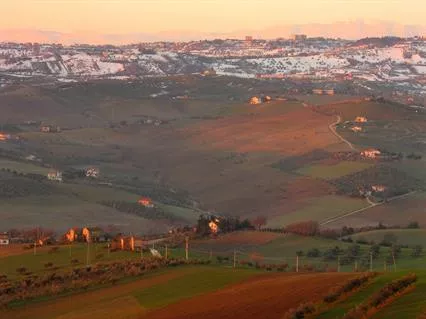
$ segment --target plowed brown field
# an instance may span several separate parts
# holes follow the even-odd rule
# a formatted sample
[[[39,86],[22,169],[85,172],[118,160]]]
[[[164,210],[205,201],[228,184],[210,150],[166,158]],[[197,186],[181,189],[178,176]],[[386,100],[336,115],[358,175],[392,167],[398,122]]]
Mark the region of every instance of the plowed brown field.
[[[191,319],[218,319],[251,318],[274,319],[278,318],[291,308],[296,307],[303,302],[311,301],[315,302],[322,297],[334,286],[354,276],[353,274],[338,274],[340,273],[328,274],[302,274],[298,275],[290,274],[274,274],[265,278],[265,277],[254,278],[250,280],[216,292],[203,295],[168,306],[164,308],[147,314],[140,318],[159,319],[176,319],[180,318]]]
[[[197,127],[188,129],[194,134],[194,142],[202,144],[208,144],[210,148],[243,152],[276,152],[288,155],[300,155],[316,149],[323,149],[333,144],[339,143],[339,141],[330,131],[328,126],[334,119],[312,111],[307,108],[301,108],[282,114],[261,114],[254,116],[249,115],[232,117],[205,123]]]

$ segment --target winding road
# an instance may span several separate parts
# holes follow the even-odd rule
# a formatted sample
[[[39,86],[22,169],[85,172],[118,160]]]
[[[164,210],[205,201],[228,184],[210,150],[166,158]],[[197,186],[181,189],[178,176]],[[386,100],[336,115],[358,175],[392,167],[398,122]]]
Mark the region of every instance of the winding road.
[[[355,151],[359,151],[354,147],[355,146],[351,143],[337,132],[336,129],[336,125],[340,124],[341,122],[341,116],[339,115],[337,115],[337,117],[336,121],[329,125],[329,128],[332,133],[343,142],[349,146],[351,150]]]

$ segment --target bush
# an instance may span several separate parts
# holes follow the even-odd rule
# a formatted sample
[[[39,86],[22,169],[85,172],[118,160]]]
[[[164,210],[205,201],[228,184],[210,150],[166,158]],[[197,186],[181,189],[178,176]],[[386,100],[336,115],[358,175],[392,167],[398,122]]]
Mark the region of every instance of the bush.
[[[417,277],[415,274],[411,274],[387,284],[378,292],[369,298],[365,303],[358,306],[347,313],[342,319],[357,319],[366,317],[369,311],[377,309],[384,305],[389,299],[403,291],[417,281]]]
[[[314,314],[316,311],[316,307],[313,303],[309,302],[305,303],[301,303],[298,307],[294,309],[290,309],[284,316],[283,318],[286,319],[302,319],[306,317],[307,316]]]
[[[346,283],[330,292],[329,294],[324,297],[323,301],[327,303],[331,303],[337,300],[338,300],[339,297],[345,293],[348,293],[356,289],[357,289],[366,283],[371,279],[377,275],[376,273],[372,273],[347,281]]]

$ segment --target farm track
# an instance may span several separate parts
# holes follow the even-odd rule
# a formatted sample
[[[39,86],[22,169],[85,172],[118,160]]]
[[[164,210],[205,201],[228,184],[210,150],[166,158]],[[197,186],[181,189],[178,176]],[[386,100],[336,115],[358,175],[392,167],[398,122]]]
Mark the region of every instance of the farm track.
[[[336,115],[336,121],[332,123],[328,126],[333,135],[334,135],[340,140],[344,143],[348,145],[350,149],[354,151],[358,151],[358,150],[355,146],[336,131],[336,126],[341,123],[341,119],[342,120],[340,115]],[[316,105],[311,105],[307,103],[304,102],[302,103],[303,107],[307,108],[314,112],[322,114],[324,114],[315,109]],[[340,101],[335,103],[329,104],[329,106],[336,105],[345,104],[350,102],[352,101]],[[357,101],[355,102],[359,104],[361,100]]]
[[[377,206],[380,206],[385,204],[384,202],[378,203],[374,203],[367,199],[368,203],[369,202],[370,206],[360,209],[334,217],[325,220],[321,222],[320,221],[320,226],[322,226],[335,222],[339,220],[353,215],[358,214],[365,211]],[[389,202],[407,197],[417,192],[418,191],[412,191],[412,192],[405,194],[393,197],[387,200]]]
[[[355,151],[359,151],[353,146],[354,145],[342,136],[336,131],[336,125],[340,124],[341,122],[341,116],[339,115],[337,115],[337,120],[331,124],[329,126],[330,131],[338,138],[343,142],[349,146],[351,150]]]

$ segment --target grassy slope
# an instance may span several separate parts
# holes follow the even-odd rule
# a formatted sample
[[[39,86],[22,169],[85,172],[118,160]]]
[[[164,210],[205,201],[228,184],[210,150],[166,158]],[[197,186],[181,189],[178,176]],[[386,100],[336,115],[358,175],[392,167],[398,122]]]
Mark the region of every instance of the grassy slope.
[[[360,304],[370,296],[377,291],[387,283],[392,280],[402,276],[400,273],[386,273],[388,274],[381,275],[375,278],[373,282],[367,286],[345,300],[336,304],[331,308],[317,316],[316,318],[321,319],[333,319],[342,317],[345,313],[356,306]]]
[[[196,272],[171,280],[166,283],[152,287],[140,292],[136,293],[135,296],[144,307],[149,309],[154,308],[158,308],[178,301],[186,298],[190,298],[205,292],[214,291],[224,287],[225,286],[242,280],[257,273],[253,270],[241,270],[236,271],[232,269],[224,268],[211,268],[201,268]]]
[[[79,260],[80,264],[85,264],[87,256],[87,245],[83,244],[75,244],[71,246],[60,246],[57,253],[50,253],[45,249],[38,251],[36,255],[33,254],[33,249],[27,250],[22,254],[8,257],[0,258],[0,273],[8,275],[11,278],[17,277],[16,268],[23,267],[34,273],[41,273],[46,271],[45,264],[49,262],[53,263],[54,267],[67,268],[71,267],[71,260],[75,259]],[[104,244],[91,244],[89,250],[89,262],[107,261],[134,258],[138,258],[139,254],[124,251],[111,252],[109,256]],[[95,257],[100,254],[104,255],[102,257],[98,258]],[[71,258],[70,255],[70,249],[71,251]]]
[[[426,302],[425,298],[426,290],[426,271],[416,272],[419,277],[415,290],[407,294],[402,296],[395,301],[390,305],[384,308],[376,314],[373,318],[376,319],[394,318],[403,319],[407,319],[416,318],[426,310]]]
[[[232,284],[237,283],[254,276],[262,275],[262,273],[254,270],[240,270],[236,271],[232,269],[203,266],[192,266],[173,269],[164,269],[148,274],[141,279],[134,279],[128,282],[121,283],[112,287],[99,287],[87,292],[78,293],[68,296],[50,299],[46,301],[40,301],[27,304],[25,308],[18,308],[6,313],[9,317],[18,318],[25,318],[29,314],[42,316],[47,319],[54,318],[78,319],[87,318],[108,318],[112,316],[118,319],[124,319],[135,318],[142,315],[148,309],[153,309],[204,293],[212,292]],[[115,307],[120,307],[121,311],[117,312]]]
[[[362,239],[369,241],[373,241],[377,243],[381,242],[386,234],[394,234],[397,238],[397,243],[399,244],[413,246],[417,245],[421,245],[426,246],[426,229],[387,229],[385,230],[378,230],[361,233],[356,234],[350,237],[354,240]]]
[[[44,167],[38,166],[34,164],[30,163],[20,162],[4,159],[0,159],[0,169],[9,169],[12,171],[16,170],[17,172],[38,174],[46,175],[49,171],[49,169]]]
[[[326,196],[309,200],[304,207],[283,215],[272,218],[268,220],[268,226],[275,227],[281,227],[294,222],[311,220],[316,221],[320,221],[368,206],[368,205],[364,200],[351,198],[347,197],[330,195],[331,196]]]
[[[357,162],[343,161],[333,165],[323,165],[319,164],[315,165],[307,166],[297,170],[296,172],[300,174],[310,176],[315,178],[330,179],[338,178],[346,175],[358,172],[371,167],[371,164],[362,162]]]

